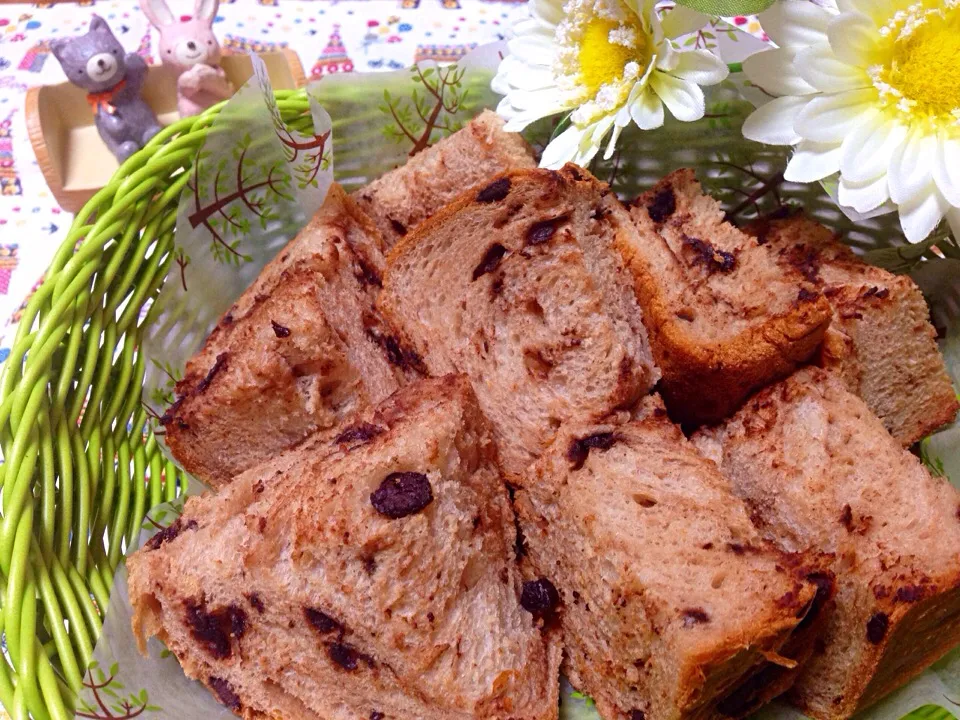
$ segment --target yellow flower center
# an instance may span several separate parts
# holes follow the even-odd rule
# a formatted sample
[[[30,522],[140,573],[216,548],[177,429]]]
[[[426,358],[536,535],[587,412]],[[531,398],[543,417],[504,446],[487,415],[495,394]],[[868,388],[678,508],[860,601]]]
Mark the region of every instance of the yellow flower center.
[[[578,60],[580,72],[580,81],[589,96],[594,97],[604,85],[620,80],[624,73],[625,66],[631,61],[638,62],[641,68],[641,75],[645,67],[645,35],[639,22],[624,24],[615,21],[594,17],[584,29],[579,46]],[[633,30],[634,42],[633,47],[611,41],[611,32],[625,30]]]
[[[891,84],[899,89],[906,98],[926,107],[936,114],[948,113],[960,107],[960,16],[954,10],[945,21],[928,21],[904,40],[897,42],[894,54],[894,63],[890,77]]]

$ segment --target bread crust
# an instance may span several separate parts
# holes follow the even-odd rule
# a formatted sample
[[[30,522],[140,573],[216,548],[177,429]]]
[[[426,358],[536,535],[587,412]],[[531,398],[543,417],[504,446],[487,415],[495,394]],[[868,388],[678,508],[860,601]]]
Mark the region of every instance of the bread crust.
[[[785,376],[813,355],[830,323],[830,304],[795,271],[784,273],[768,262],[755,242],[722,220],[717,204],[703,196],[691,169],[675,171],[638,199],[631,212],[643,240],[638,242],[620,242],[618,246],[634,275],[637,294],[657,364],[663,372],[660,388],[672,417],[684,423],[698,424],[720,420],[735,410],[752,391]],[[758,307],[755,301],[726,293],[720,302],[708,290],[713,282],[720,282],[721,275],[724,283],[742,283],[744,293],[756,288],[775,285],[790,295],[778,308]],[[736,330],[711,339],[698,331],[693,319],[711,312],[717,315],[711,322],[719,326],[736,324]],[[678,228],[685,242],[696,243],[690,256],[675,252],[663,234],[676,231],[668,228]],[[699,230],[715,233],[712,237],[692,238],[686,235],[688,223],[697,222]],[[684,288],[691,302],[679,305],[677,288]],[[715,254],[704,261],[703,252]]]

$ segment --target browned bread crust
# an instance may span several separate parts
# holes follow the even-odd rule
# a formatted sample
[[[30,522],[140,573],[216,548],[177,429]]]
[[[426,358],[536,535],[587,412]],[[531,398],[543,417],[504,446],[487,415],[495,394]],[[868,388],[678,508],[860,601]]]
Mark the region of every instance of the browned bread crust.
[[[466,380],[452,376],[411,385],[348,425],[311,436],[301,446],[239,476],[221,492],[190,499],[174,528],[156,537],[128,560],[134,632],[140,640],[157,635],[178,658],[188,676],[204,682],[218,699],[242,717],[293,720],[382,718],[556,720],[558,703],[559,637],[519,604],[522,590],[514,553],[515,525],[507,494],[499,476],[490,429]]]
[[[505,472],[511,477],[523,471],[549,442],[562,421],[595,421],[620,408],[628,408],[650,389],[658,378],[629,278],[613,243],[636,233],[626,212],[606,186],[571,164],[560,172],[521,169],[492,179],[482,189],[469,191],[418,227],[391,251],[378,306],[390,322],[404,331],[432,375],[461,371],[470,378],[483,409],[492,422]]]
[[[384,266],[380,233],[336,184],[318,213],[293,241],[273,260],[221,320],[199,353],[188,362],[184,378],[176,385],[178,399],[163,418],[168,446],[187,471],[214,487],[221,487],[238,473],[269,458],[318,429],[329,428],[366,405],[383,400],[409,378],[418,376],[419,362],[388,329],[373,306]]]
[[[459,131],[412,157],[407,163],[375,180],[352,195],[361,207],[377,224],[389,248],[420,223],[466,190],[480,184],[493,175],[510,170],[537,167],[532,150],[519,134],[504,132],[504,121],[495,112],[485,110]]]
[[[918,459],[899,445],[859,397],[848,392],[839,378],[819,368],[807,368],[757,394],[726,425],[698,434],[695,442],[718,463],[739,496],[746,500],[763,535],[789,551],[818,550],[832,555],[837,581],[836,608],[822,637],[822,649],[811,659],[791,692],[789,698],[807,713],[821,720],[848,718],[915,676],[960,641],[960,494],[945,479],[932,477]]]
[[[656,361],[663,374],[660,388],[672,417],[679,421],[696,424],[719,420],[733,412],[751,392],[770,382],[786,376],[815,352],[830,321],[830,306],[820,293],[797,272],[785,272],[756,245],[756,241],[726,222],[718,204],[702,192],[692,170],[684,169],[669,175],[637,200],[631,212],[639,232],[640,241],[619,246],[636,278],[636,290]]]
[[[789,687],[803,662],[809,657],[832,593],[832,576],[820,570],[818,558],[785,555],[764,542],[714,463],[702,457],[670,421],[658,400],[648,400],[630,423],[564,426],[555,442],[531,468],[516,492],[515,501],[533,570],[555,584],[562,602],[558,614],[566,649],[565,671],[573,684],[592,698],[604,720],[663,720],[744,716]]]
[[[920,290],[908,276],[897,276],[862,261],[827,228],[802,214],[788,218],[760,221],[747,229],[775,256],[782,267],[799,270],[824,293],[833,310],[831,331],[840,334],[827,344],[822,364],[842,375],[851,391],[860,395],[891,433],[906,447],[954,420],[959,407],[955,391],[936,343],[936,332],[929,320],[929,310]]]

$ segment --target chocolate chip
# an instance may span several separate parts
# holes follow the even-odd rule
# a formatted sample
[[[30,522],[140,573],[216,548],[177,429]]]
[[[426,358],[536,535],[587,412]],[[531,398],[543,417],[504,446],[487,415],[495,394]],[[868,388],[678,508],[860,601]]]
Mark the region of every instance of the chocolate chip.
[[[687,608],[682,611],[681,615],[683,619],[683,626],[687,628],[700,624],[706,624],[710,622],[709,615],[701,608]]]
[[[658,192],[647,206],[648,213],[651,219],[658,224],[662,223],[676,211],[676,200],[673,188],[669,187]]]
[[[328,654],[333,661],[342,668],[349,671],[356,670],[360,661],[364,661],[371,667],[374,665],[373,660],[369,657],[361,653],[351,646],[345,643],[337,641],[327,645]]]
[[[211,676],[208,680],[208,685],[214,692],[219,702],[223,705],[235,711],[239,712],[241,708],[241,703],[240,699],[229,682],[222,678]]]
[[[509,193],[511,186],[511,182],[509,178],[504,177],[494,181],[479,192],[476,197],[476,202],[487,203],[503,200]]]
[[[392,218],[389,219],[392,228],[397,234],[401,236],[405,236],[407,232],[407,228],[403,224],[396,220]]]
[[[926,589],[924,586],[912,585],[908,585],[898,588],[894,599],[899,602],[912,603],[922,599],[925,594]]]
[[[567,458],[572,464],[572,470],[578,470],[582,468],[588,456],[591,449],[596,449],[604,451],[610,449],[618,440],[614,433],[606,432],[608,433],[600,433],[583,438],[573,440],[570,445],[567,452]]]
[[[496,269],[507,252],[506,248],[499,243],[495,243],[488,249],[478,265],[473,269],[472,278],[475,281],[485,274],[489,273]]]
[[[732,253],[715,248],[710,242],[697,238],[684,235],[683,240],[686,246],[693,251],[694,255],[691,265],[704,265],[709,272],[730,272],[736,268],[736,256]]]
[[[356,257],[356,271],[353,275],[363,287],[375,286],[373,287],[382,287],[382,280],[378,271],[370,265],[361,257]]]
[[[214,364],[203,379],[200,381],[193,392],[197,394],[203,393],[209,386],[217,374],[218,374],[227,367],[229,354],[225,352],[218,355]]]
[[[347,428],[334,440],[334,444],[349,444],[356,443],[361,444],[365,443],[384,432],[384,428],[365,422],[361,422]]]
[[[389,363],[403,369],[411,369],[425,373],[426,369],[419,355],[410,349],[404,348],[396,337],[382,332],[378,328],[370,326],[365,329],[367,336],[383,350]]]
[[[868,641],[875,645],[882,642],[887,632],[889,625],[889,618],[884,612],[875,612],[868,621],[866,627],[866,633]]]
[[[262,614],[265,609],[262,599],[258,593],[248,593],[246,597],[251,606],[259,613]]]
[[[567,219],[562,216],[561,217],[550,219],[535,223],[528,229],[526,236],[526,243],[529,245],[537,245],[542,244],[550,240],[556,232],[556,226]]]
[[[549,579],[541,578],[536,580],[524,582],[521,592],[520,602],[522,607],[535,616],[540,617],[550,614],[560,602],[558,591]]]
[[[241,639],[247,628],[247,616],[244,610],[236,605],[232,605],[207,613],[205,601],[186,601],[186,623],[190,629],[193,637],[216,659],[224,659],[232,654],[231,639]]]
[[[630,720],[645,720],[645,713],[641,710],[635,709],[630,712]]]
[[[849,533],[853,531],[853,518],[852,509],[849,504],[844,504],[839,521],[846,529]]]
[[[173,540],[186,530],[194,530],[199,526],[195,520],[190,520],[185,523],[182,522],[182,518],[178,517],[171,525],[158,532],[145,543],[145,547],[149,551],[157,550],[164,544]]]
[[[272,320],[271,321],[271,325],[276,337],[281,338],[286,338],[290,336],[291,332],[289,328],[282,325]]]
[[[369,720],[384,720],[385,715],[381,712],[375,710],[370,713]]]
[[[802,287],[798,292],[797,301],[800,302],[806,302],[814,300],[819,297],[818,293],[814,292]]]
[[[335,632],[342,637],[345,630],[344,625],[322,611],[316,608],[304,608],[304,613],[307,620],[314,629],[323,636]]]
[[[429,480],[425,474],[414,472],[396,472],[387,476],[370,496],[371,504],[378,513],[392,519],[399,519],[419,512],[432,502],[433,498],[432,490]]]
[[[805,608],[801,608],[796,617],[802,619],[793,632],[802,630],[810,626],[820,614],[833,593],[834,583],[833,577],[826,573],[817,572],[806,575],[806,579],[816,585],[816,591],[814,596]]]

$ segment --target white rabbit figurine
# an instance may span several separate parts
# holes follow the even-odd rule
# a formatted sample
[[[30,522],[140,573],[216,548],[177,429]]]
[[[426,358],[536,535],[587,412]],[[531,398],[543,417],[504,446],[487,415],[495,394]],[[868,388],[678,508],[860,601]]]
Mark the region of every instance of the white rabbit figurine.
[[[193,17],[188,20],[177,20],[164,0],[140,0],[141,8],[146,16],[159,32],[159,45],[162,62],[178,70],[178,108],[181,117],[196,115],[210,106],[228,98],[233,94],[234,88],[219,65],[220,46],[212,30],[220,0],[195,0]]]

